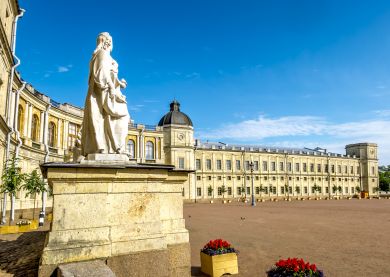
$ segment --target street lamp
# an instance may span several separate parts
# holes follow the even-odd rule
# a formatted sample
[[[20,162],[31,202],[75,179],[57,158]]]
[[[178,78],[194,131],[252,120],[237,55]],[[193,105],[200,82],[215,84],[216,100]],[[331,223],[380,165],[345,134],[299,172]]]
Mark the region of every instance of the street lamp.
[[[254,177],[253,179],[254,164],[252,160],[249,165],[250,166],[251,176],[251,192],[252,190],[251,199],[251,204],[252,206],[256,206],[254,192]]]

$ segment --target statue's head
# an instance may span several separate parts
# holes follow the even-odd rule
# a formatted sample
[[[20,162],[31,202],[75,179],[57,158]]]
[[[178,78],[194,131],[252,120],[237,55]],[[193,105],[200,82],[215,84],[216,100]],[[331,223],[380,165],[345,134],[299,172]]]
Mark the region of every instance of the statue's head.
[[[113,43],[112,38],[108,32],[103,32],[99,34],[97,38],[97,46],[95,50],[95,52],[101,49],[111,52],[113,48]]]

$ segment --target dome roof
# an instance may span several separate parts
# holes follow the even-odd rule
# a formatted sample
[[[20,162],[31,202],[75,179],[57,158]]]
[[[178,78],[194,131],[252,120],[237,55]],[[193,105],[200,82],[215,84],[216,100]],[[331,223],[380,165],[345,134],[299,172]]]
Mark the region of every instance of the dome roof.
[[[161,118],[158,124],[158,126],[162,126],[167,125],[174,124],[178,125],[193,126],[193,124],[191,120],[186,114],[181,112],[180,109],[180,103],[175,100],[174,101],[170,103],[170,111]]]

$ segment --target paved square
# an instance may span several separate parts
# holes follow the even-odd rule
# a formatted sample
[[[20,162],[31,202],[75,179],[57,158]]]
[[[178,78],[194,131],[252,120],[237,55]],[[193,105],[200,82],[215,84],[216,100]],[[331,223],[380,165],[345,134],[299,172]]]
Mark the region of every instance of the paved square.
[[[278,202],[270,202],[258,203],[256,207],[252,207],[248,204],[235,202],[228,204],[186,204],[184,208],[187,229],[189,230],[192,255],[192,271],[194,276],[199,276],[199,270],[200,264],[199,251],[209,239],[222,238],[232,243],[239,251],[239,276],[265,276],[265,271],[271,267],[278,259],[290,257],[301,257],[323,269],[326,276],[336,277],[359,276],[390,276],[390,200],[360,200],[334,200]]]

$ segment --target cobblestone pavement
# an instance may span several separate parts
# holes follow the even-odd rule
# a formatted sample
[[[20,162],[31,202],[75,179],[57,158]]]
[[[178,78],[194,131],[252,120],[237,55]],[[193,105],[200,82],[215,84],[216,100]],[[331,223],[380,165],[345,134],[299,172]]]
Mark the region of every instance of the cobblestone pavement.
[[[12,276],[17,277],[30,277],[37,276],[40,256],[43,249],[47,228],[45,228],[41,231],[35,231],[26,233],[16,234],[0,235],[0,277],[8,277]]]

